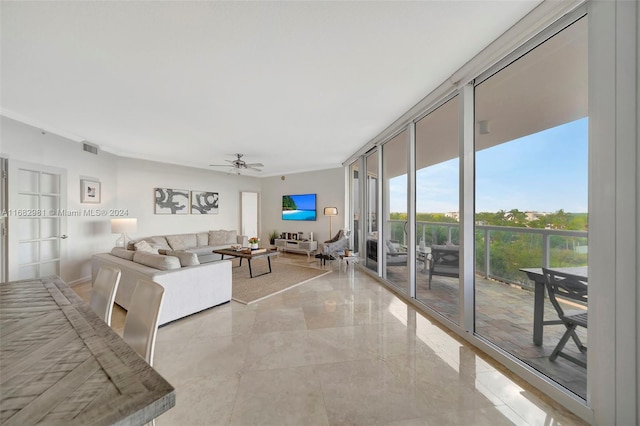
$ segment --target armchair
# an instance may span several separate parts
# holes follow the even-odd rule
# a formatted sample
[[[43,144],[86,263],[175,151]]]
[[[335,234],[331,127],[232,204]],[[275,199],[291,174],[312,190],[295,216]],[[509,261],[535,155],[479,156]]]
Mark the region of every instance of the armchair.
[[[331,259],[336,252],[343,251],[349,248],[349,240],[341,228],[333,238],[324,242],[319,244],[319,250],[321,254],[330,258]]]

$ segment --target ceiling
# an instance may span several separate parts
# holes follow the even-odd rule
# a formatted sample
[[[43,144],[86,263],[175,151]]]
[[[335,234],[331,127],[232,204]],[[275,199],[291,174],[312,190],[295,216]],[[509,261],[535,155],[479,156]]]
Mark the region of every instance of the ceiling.
[[[243,171],[243,175],[270,176],[336,167],[449,77],[465,63],[541,2],[532,0],[472,1],[374,2],[267,2],[149,1],[97,2],[60,1],[38,2],[1,2],[1,114],[72,139],[99,145],[102,150],[125,156],[223,171],[207,165],[235,159],[234,153],[243,153],[248,163],[264,162],[263,172]]]

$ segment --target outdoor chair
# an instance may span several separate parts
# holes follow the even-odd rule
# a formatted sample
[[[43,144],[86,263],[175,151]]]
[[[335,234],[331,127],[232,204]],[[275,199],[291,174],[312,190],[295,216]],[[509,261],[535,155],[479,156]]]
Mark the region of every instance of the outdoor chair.
[[[431,284],[433,275],[443,276],[456,278],[459,277],[459,251],[460,247],[457,245],[431,245],[431,252],[426,255],[426,260],[428,265],[429,275],[429,289],[431,289]]]
[[[386,240],[386,266],[407,266],[407,254],[406,250],[400,250],[400,246],[399,241],[391,240]]]
[[[587,278],[581,277],[544,268],[543,272],[548,293],[549,299],[557,312],[559,318],[566,327],[566,331],[549,357],[549,361],[554,361],[560,356],[585,368],[587,363],[562,351],[570,337],[572,338],[581,353],[586,353],[587,347],[583,345],[576,333],[576,328],[579,326],[587,328],[588,317],[587,310],[571,311],[565,311],[557,298],[569,299],[583,303],[587,306],[588,298]]]

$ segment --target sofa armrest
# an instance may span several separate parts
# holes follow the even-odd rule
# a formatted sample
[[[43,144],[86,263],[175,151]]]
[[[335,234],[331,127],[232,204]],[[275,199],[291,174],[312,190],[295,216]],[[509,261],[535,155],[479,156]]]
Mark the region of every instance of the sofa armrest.
[[[237,242],[239,245],[240,243],[242,247],[247,247],[249,246],[248,239],[250,237],[243,235],[237,235]]]

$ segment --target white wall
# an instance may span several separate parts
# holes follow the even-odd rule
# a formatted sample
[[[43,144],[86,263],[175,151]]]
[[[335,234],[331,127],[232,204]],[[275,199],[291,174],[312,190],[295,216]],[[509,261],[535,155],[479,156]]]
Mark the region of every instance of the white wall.
[[[329,239],[329,218],[323,215],[323,209],[328,206],[337,207],[339,215],[332,218],[332,228],[334,234],[344,226],[345,220],[344,212],[345,199],[344,168],[334,168],[325,170],[287,175],[283,181],[280,176],[265,178],[261,179],[262,186],[261,201],[261,233],[260,237],[262,241],[268,241],[268,234],[275,229],[278,233],[287,232],[314,232],[314,240],[322,242]],[[293,194],[306,194],[310,193],[317,193],[317,221],[285,221],[281,220],[282,206],[282,196]]]
[[[242,190],[260,192],[260,179],[205,170],[121,157],[102,151],[96,156],[82,151],[81,144],[63,137],[48,133],[42,134],[41,129],[1,116],[0,156],[15,160],[66,169],[67,175],[67,210],[99,209],[127,209],[130,217],[138,218],[138,232],[129,236],[136,237],[217,229],[231,229],[240,230],[240,206],[239,195]],[[81,216],[66,218],[68,239],[62,241],[63,251],[67,250],[65,260],[61,266],[61,278],[69,283],[87,279],[91,274],[91,255],[111,250],[118,236],[110,233],[110,217]],[[219,215],[154,215],[154,189],[157,187],[218,192],[220,202]],[[101,182],[101,204],[80,204],[80,178],[91,178]]]
[[[154,162],[121,157],[117,161],[118,189],[117,208],[128,209],[130,216],[138,218],[138,232],[130,236],[139,237],[219,229],[236,230],[240,233],[240,191],[260,191],[260,180],[256,178]],[[178,215],[154,214],[155,188],[167,188],[200,191],[219,192],[219,210],[217,215]]]
[[[118,157],[101,151],[98,156],[84,152],[79,143],[50,133],[44,133],[39,129],[5,117],[0,117],[0,155],[8,158],[9,162],[15,160],[60,168],[67,170],[67,210],[81,210],[94,208],[109,209],[116,206],[117,181],[115,172]],[[108,250],[115,240],[109,232],[108,219],[89,216],[67,217],[67,234],[69,238],[61,241],[61,248],[66,255],[61,266],[61,279],[71,282],[90,275],[90,258],[92,254]],[[91,178],[101,182],[101,205],[80,203],[80,178]]]

